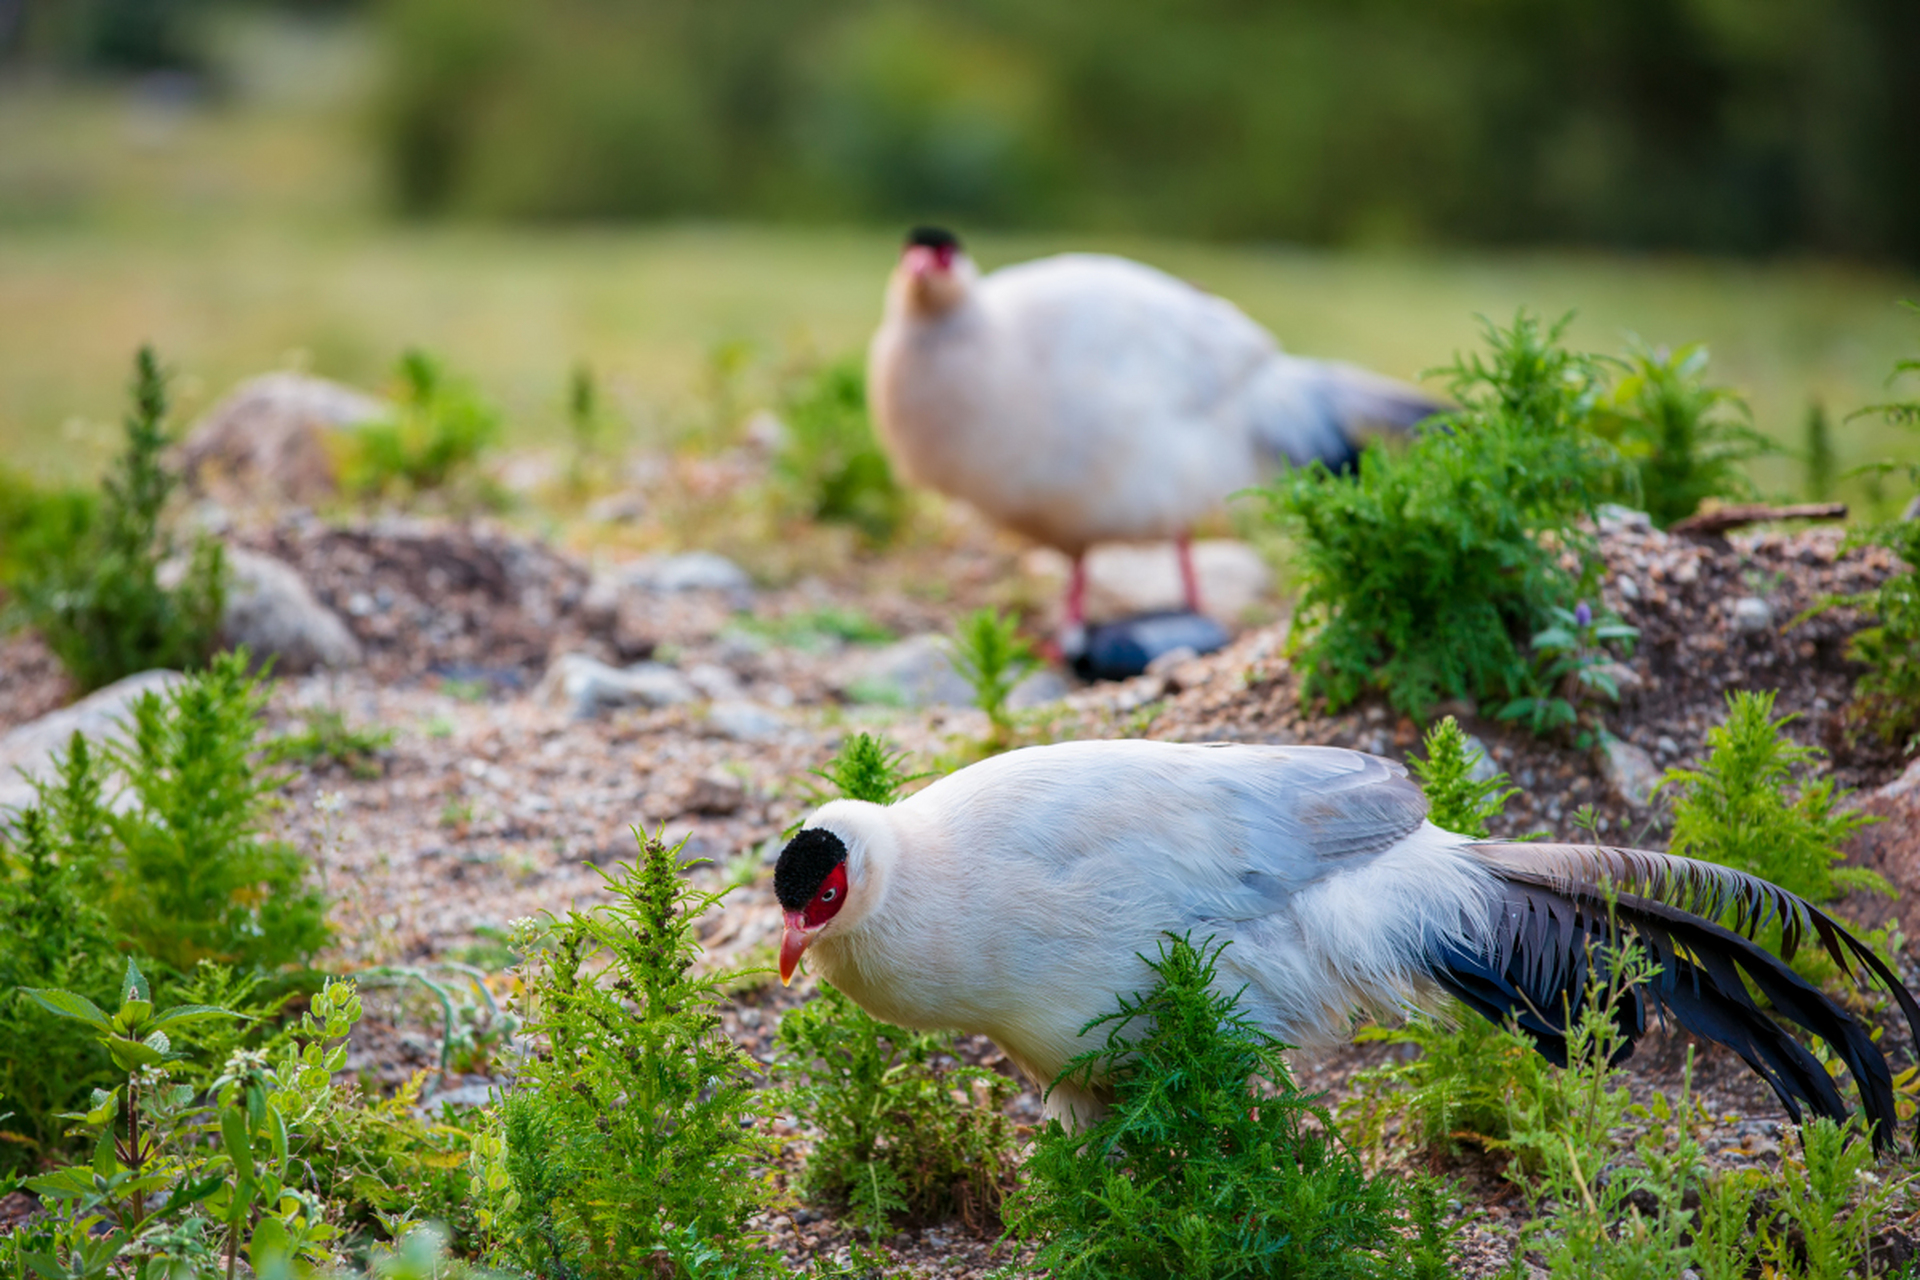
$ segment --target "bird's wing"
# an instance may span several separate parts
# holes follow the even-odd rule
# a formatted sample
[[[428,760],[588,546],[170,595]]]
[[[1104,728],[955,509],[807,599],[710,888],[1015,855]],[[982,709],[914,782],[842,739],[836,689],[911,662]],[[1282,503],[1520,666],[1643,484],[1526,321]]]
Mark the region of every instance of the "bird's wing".
[[[1417,388],[1345,363],[1281,355],[1268,362],[1244,390],[1244,407],[1260,449],[1265,455],[1301,466],[1318,459],[1337,472],[1353,464],[1368,436],[1378,433],[1400,433],[1446,407]]]
[[[1019,861],[1040,864],[1062,892],[1094,892],[1156,904],[1169,924],[1256,919],[1281,910],[1301,889],[1389,850],[1423,825],[1427,802],[1398,765],[1378,757],[1336,748],[1223,744],[1202,746],[1138,741],[1063,743],[1014,752],[948,777],[915,798]]]

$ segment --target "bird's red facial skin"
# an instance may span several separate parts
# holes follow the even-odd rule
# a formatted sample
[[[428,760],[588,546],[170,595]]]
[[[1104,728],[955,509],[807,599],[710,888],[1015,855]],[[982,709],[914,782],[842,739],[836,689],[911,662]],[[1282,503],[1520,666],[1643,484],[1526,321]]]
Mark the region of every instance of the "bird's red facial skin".
[[[930,246],[912,245],[903,252],[903,264],[911,274],[921,276],[936,272],[943,273],[951,271],[956,251],[953,245]]]
[[[805,927],[812,929],[822,926],[834,917],[844,905],[848,884],[846,867],[844,861],[831,870],[812,900],[802,913]]]
[[[804,910],[786,912],[779,962],[780,974],[783,986],[789,984],[800,960],[815,933],[835,916],[845,904],[848,890],[846,865],[842,861],[831,870]]]

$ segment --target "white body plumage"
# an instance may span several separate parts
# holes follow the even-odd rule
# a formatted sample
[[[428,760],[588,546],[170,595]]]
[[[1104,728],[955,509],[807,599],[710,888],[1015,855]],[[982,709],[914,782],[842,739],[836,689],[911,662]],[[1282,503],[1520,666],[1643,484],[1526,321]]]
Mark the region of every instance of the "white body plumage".
[[[1232,304],[1143,264],[1104,255],[1066,254],[1008,267],[981,278],[963,254],[932,270],[911,251],[889,284],[885,316],[869,347],[868,397],[882,442],[908,479],[964,499],[998,522],[1077,557],[1095,542],[1179,537],[1233,493],[1261,481],[1281,461],[1346,464],[1370,427],[1404,427],[1437,407],[1414,389],[1350,366],[1285,355],[1270,335]]]

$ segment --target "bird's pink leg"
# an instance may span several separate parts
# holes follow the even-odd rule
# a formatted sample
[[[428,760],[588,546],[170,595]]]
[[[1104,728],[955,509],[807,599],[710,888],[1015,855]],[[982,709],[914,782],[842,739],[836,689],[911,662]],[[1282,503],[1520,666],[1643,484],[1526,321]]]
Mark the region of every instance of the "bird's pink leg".
[[[1203,612],[1199,593],[1197,576],[1192,559],[1190,534],[1182,533],[1175,538],[1186,609],[1191,613],[1198,614]]]
[[[1065,603],[1065,627],[1070,630],[1082,627],[1085,621],[1086,574],[1084,560],[1081,555],[1073,555]]]

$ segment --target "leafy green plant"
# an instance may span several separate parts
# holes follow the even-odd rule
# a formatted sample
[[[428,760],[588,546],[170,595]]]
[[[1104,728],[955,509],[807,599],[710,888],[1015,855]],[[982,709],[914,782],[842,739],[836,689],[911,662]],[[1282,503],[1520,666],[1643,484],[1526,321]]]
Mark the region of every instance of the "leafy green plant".
[[[259,769],[253,759],[265,697],[243,651],[219,656],[206,671],[162,693],[148,692],[131,704],[131,739],[98,752],[77,734],[50,781],[38,785],[53,854],[97,885],[97,899],[120,938],[175,971],[184,971],[203,958],[268,968],[307,958],[325,942],[324,900],[308,880],[308,860],[289,844],[267,837],[272,795],[282,780]],[[109,807],[102,796],[108,774],[116,769],[125,776],[130,804]]]
[[[283,734],[266,744],[266,758],[275,763],[295,761],[311,765],[325,764],[343,768],[354,778],[365,780],[381,777],[379,757],[392,743],[395,734],[391,730],[356,728],[349,726],[344,715],[333,707],[313,706],[302,711],[303,728],[300,732]]]
[[[1105,1027],[1105,1042],[1070,1062],[1059,1080],[1105,1079],[1114,1099],[1107,1116],[1077,1134],[1052,1120],[1037,1138],[1025,1169],[1025,1185],[1008,1200],[1009,1227],[1021,1241],[1040,1243],[1032,1266],[1059,1277],[1394,1276],[1436,1280],[1453,1272],[1437,1197],[1408,1195],[1406,1183],[1368,1176],[1335,1134],[1330,1119],[1294,1086],[1282,1056],[1283,1046],[1250,1022],[1234,997],[1215,988],[1218,948],[1172,937],[1149,962],[1159,981],[1151,993],[1122,999],[1118,1010],[1088,1025],[1086,1033]],[[1411,1241],[1398,1230],[1410,1208],[1418,1229]]]
[[[1480,758],[1477,748],[1453,716],[1445,717],[1425,733],[1422,746],[1425,756],[1411,755],[1408,762],[1428,801],[1428,819],[1441,828],[1482,839],[1490,834],[1490,822],[1502,815],[1506,802],[1521,791],[1507,785],[1507,775],[1497,771],[1477,780],[1474,776]]]
[[[1659,787],[1673,796],[1672,852],[1730,866],[1766,879],[1808,900],[1821,903],[1855,888],[1892,895],[1886,880],[1870,869],[1836,866],[1852,833],[1876,819],[1843,807],[1844,795],[1830,778],[1813,776],[1823,751],[1795,743],[1783,732],[1797,715],[1773,716],[1774,692],[1729,691],[1726,722],[1707,731],[1708,756],[1699,769],[1668,769]]]
[[[1014,688],[1041,663],[1028,641],[1019,635],[1017,618],[996,609],[979,609],[960,619],[951,643],[950,654],[954,668],[974,690],[975,706],[987,714],[990,727],[988,751],[1004,750],[1011,742],[1013,730],[1012,716],[1005,703]]]
[[[763,1200],[759,1167],[770,1152],[756,1126],[771,1104],[750,1086],[754,1063],[720,1032],[716,1009],[729,974],[697,974],[694,920],[724,896],[691,888],[680,876],[677,850],[646,837],[639,861],[608,875],[609,904],[589,913],[574,911],[545,931],[529,923],[515,942],[524,955],[525,1024],[541,1046],[524,1060],[473,1168],[489,1243],[500,1258],[534,1274],[589,1277],[749,1275],[772,1272],[775,1263],[747,1225]]]
[[[1825,1117],[1817,1117],[1798,1129],[1794,1140],[1784,1146],[1779,1176],[1774,1180],[1773,1221],[1760,1248],[1777,1275],[1803,1276],[1808,1280],[1839,1280],[1861,1274],[1875,1226],[1894,1200],[1894,1188],[1868,1174],[1875,1158],[1858,1117],[1850,1117],[1844,1127]]]
[[[1608,610],[1597,615],[1584,600],[1570,610],[1557,605],[1548,607],[1550,625],[1533,636],[1530,643],[1535,655],[1535,691],[1509,702],[1498,711],[1499,718],[1523,721],[1536,735],[1580,724],[1587,704],[1596,698],[1619,700],[1618,682],[1611,670],[1616,656],[1606,646],[1617,645],[1629,656],[1639,630],[1626,624]],[[1576,736],[1576,746],[1582,750],[1593,744],[1594,732],[1591,721]]]
[[[66,556],[85,538],[98,514],[98,497],[87,490],[43,487],[19,471],[0,465],[0,586],[10,586],[31,575],[34,569],[51,559]]]
[[[882,737],[857,731],[844,738],[834,757],[821,769],[813,771],[813,775],[833,788],[832,792],[818,794],[818,800],[840,797],[884,805],[896,802],[908,784],[930,775],[924,773],[910,774],[905,771],[905,750],[892,749]]]
[[[441,489],[466,476],[485,450],[497,442],[501,432],[501,415],[468,381],[448,374],[440,360],[415,348],[404,352],[398,364],[400,391],[393,417],[358,427],[340,441],[339,477],[344,492],[364,497],[385,496],[402,499],[417,493]]]
[[[1709,356],[1705,345],[1691,344],[1671,350],[1653,348],[1636,339],[1630,347],[1623,376],[1613,385],[1599,416],[1598,429],[1616,442],[1623,456],[1636,468],[1644,508],[1659,528],[1694,514],[1705,498],[1750,498],[1755,489],[1742,468],[1747,461],[1778,450],[1770,440],[1752,428],[1745,402],[1730,389],[1705,382]]]
[[[888,543],[900,527],[906,513],[906,494],[893,477],[889,462],[874,435],[866,404],[863,364],[856,356],[826,366],[808,379],[782,405],[782,418],[789,434],[779,457],[779,470],[794,487],[814,519],[853,525],[872,544]]]
[[[164,430],[168,409],[166,379],[151,348],[143,346],[136,357],[131,410],[124,419],[125,447],[104,482],[96,512],[81,526],[76,505],[62,518],[77,536],[69,543],[50,537],[37,564],[25,568],[15,583],[22,611],[83,690],[95,689],[131,674],[160,667],[191,668],[204,664],[216,647],[224,607],[226,573],[221,545],[204,535],[194,541],[176,585],[165,585],[162,568],[177,556],[176,543],[162,525],[163,510],[179,478],[162,463],[171,439]]]
[[[1351,1095],[1341,1106],[1340,1117],[1362,1148],[1381,1149],[1389,1122],[1398,1115],[1406,1117],[1408,1135],[1428,1150],[1455,1150],[1462,1142],[1490,1148],[1507,1139],[1509,1098],[1516,1092],[1539,1093],[1549,1066],[1524,1038],[1493,1024],[1453,1000],[1437,1014],[1414,1013],[1399,1027],[1363,1027],[1355,1040],[1415,1046],[1420,1052],[1412,1061],[1390,1063],[1356,1072]],[[1409,762],[1429,801],[1429,820],[1444,829],[1483,839],[1509,799],[1518,793],[1503,772],[1475,779],[1476,753],[1455,719],[1449,715],[1428,731],[1423,741],[1424,756],[1411,756]]]
[[[1523,311],[1508,328],[1485,327],[1490,354],[1459,358],[1446,372],[1462,409],[1419,434],[1405,450],[1368,447],[1354,477],[1337,476],[1318,464],[1285,472],[1263,491],[1267,505],[1294,543],[1302,589],[1288,646],[1303,672],[1303,692],[1338,710],[1371,689],[1383,690],[1394,707],[1422,720],[1441,699],[1457,697],[1502,704],[1546,691],[1520,640],[1550,623],[1552,606],[1571,606],[1592,566],[1591,539],[1575,523],[1601,500],[1633,482],[1613,448],[1589,429],[1602,381],[1598,362],[1558,346],[1566,321],[1548,328]],[[1561,563],[1568,553],[1587,568],[1571,573]]]
[[[929,1222],[956,1216],[982,1235],[998,1221],[1001,1200],[1013,1181],[1015,1132],[1003,1109],[1017,1089],[1009,1078],[953,1060],[949,1036],[911,1032],[876,1020],[838,990],[823,982],[816,997],[783,1018],[780,1026],[781,1076],[791,1083],[791,1106],[820,1133],[801,1173],[800,1190],[808,1199],[847,1208],[850,1218],[876,1240],[891,1233],[894,1221]]]

